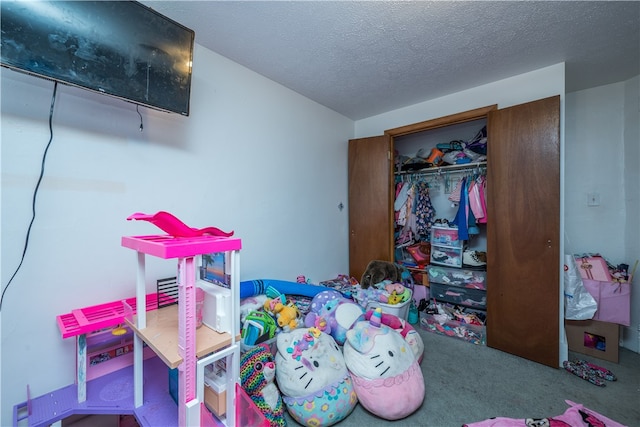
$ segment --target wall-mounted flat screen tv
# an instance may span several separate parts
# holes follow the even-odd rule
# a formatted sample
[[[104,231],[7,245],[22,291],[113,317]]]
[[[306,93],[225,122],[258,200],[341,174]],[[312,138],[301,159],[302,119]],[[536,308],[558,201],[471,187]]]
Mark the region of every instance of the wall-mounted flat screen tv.
[[[189,115],[192,62],[195,32],[135,1],[17,1],[1,0],[1,27],[0,62],[2,66],[34,75],[91,90],[164,111]]]

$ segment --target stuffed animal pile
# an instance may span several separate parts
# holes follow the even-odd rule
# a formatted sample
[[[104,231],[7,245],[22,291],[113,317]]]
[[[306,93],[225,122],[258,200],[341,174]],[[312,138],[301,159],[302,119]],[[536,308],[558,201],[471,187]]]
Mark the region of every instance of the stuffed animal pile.
[[[397,420],[408,416],[417,410],[423,402],[425,394],[424,379],[419,365],[423,358],[424,345],[419,334],[407,321],[389,313],[382,313],[381,308],[366,310],[360,297],[369,296],[377,302],[382,302],[374,292],[386,292],[388,296],[401,302],[412,297],[411,290],[399,283],[384,278],[393,273],[391,268],[378,283],[377,277],[368,276],[369,284],[366,288],[354,287],[354,301],[333,288],[322,291],[313,296],[303,319],[298,310],[287,317],[284,310],[288,305],[283,295],[271,294],[263,303],[264,316],[274,318],[277,322],[278,332],[270,349],[250,350],[243,355],[242,372],[242,385],[269,421],[271,427],[286,425],[284,411],[303,426],[328,427],[346,418],[359,402],[371,413],[386,420]],[[262,375],[261,386],[254,386],[254,381],[245,380],[245,376]],[[275,372],[275,384],[270,370],[273,365]],[[371,263],[372,268],[382,264]],[[274,397],[273,388],[279,393]],[[253,319],[251,313],[246,319]]]

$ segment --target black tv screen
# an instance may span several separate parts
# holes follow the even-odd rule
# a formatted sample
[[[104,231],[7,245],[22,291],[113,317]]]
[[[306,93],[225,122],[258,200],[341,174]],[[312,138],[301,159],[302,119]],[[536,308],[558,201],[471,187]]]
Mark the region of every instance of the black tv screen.
[[[9,68],[109,95],[153,108],[189,116],[189,109],[193,48],[195,32],[135,1],[11,1],[1,0],[1,43],[0,47],[1,65]]]

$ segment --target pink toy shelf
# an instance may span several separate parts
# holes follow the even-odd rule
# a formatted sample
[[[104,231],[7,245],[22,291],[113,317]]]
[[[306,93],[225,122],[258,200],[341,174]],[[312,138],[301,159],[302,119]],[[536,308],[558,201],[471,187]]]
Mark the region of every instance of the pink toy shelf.
[[[125,319],[125,315],[124,306],[122,301],[115,301],[107,303],[73,310],[69,313],[63,314],[56,317],[57,323],[62,335],[63,339],[96,331],[101,329],[118,325],[124,323]],[[146,294],[146,311],[156,310],[158,306],[158,300],[157,293]],[[124,300],[133,310],[135,315],[136,309],[136,297]]]

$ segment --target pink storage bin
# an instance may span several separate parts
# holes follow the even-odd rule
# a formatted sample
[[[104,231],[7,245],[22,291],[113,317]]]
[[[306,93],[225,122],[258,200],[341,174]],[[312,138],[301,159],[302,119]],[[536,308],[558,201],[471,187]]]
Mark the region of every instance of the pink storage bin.
[[[443,245],[455,247],[462,247],[462,242],[458,238],[458,228],[440,227],[434,225],[431,230],[432,232],[431,239],[431,243],[437,245]]]
[[[602,281],[587,279],[583,279],[583,283],[588,292],[593,296],[597,303],[598,308],[592,319],[596,320],[630,326],[631,288],[630,283],[623,283],[607,281]]]
[[[575,257],[576,266],[580,274],[583,279],[603,281],[611,281],[612,279],[606,261],[600,256],[595,256],[591,257]]]
[[[237,425],[242,426],[269,427],[269,422],[252,400],[246,393],[239,384],[236,384],[236,419]]]

